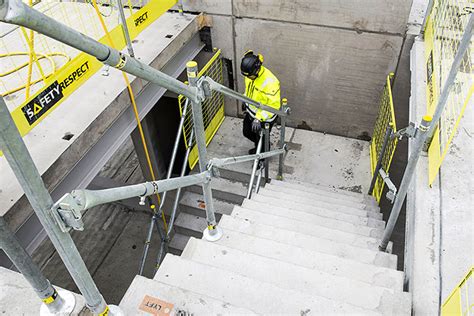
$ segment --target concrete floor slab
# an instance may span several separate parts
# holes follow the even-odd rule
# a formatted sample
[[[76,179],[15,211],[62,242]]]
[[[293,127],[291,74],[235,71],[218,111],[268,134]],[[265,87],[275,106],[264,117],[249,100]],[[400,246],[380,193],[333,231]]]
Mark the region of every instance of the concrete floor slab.
[[[19,273],[0,267],[0,314],[8,316],[11,315],[39,315],[42,302],[33,289],[23,276]],[[90,315],[85,306],[85,301],[83,297],[73,292],[76,302],[72,315]],[[62,288],[56,287],[58,290]]]
[[[285,159],[284,176],[285,180],[296,181],[318,184],[322,186],[362,193],[367,192],[370,184],[371,176],[370,171],[369,142],[298,129],[287,128],[285,140],[288,144],[289,150]],[[223,123],[208,149],[210,157],[228,157],[248,154],[248,150],[253,147],[253,143],[242,136],[242,119],[227,117]],[[235,165],[233,168],[243,173],[251,174],[251,163]],[[272,148],[277,148],[277,143],[279,139],[280,131],[275,126],[272,130]],[[278,158],[273,158],[270,164],[270,176],[276,179]]]

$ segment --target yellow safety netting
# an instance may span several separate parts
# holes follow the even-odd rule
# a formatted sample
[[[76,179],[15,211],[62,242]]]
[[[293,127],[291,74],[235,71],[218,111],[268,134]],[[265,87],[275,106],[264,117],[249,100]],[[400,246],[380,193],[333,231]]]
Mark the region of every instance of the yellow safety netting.
[[[202,103],[203,119],[205,128],[206,144],[209,144],[215,134],[225,118],[224,109],[224,96],[216,91],[212,91],[212,95]],[[219,49],[205,66],[201,70],[198,75],[199,77],[203,76],[207,76],[211,78],[215,81],[222,84],[224,83],[223,70],[223,62],[221,58],[221,52]],[[183,128],[183,134],[186,147],[193,146],[189,157],[189,165],[192,170],[198,161],[198,155],[197,148],[193,139],[189,139],[193,125],[191,110],[191,105],[189,105]],[[178,98],[181,116],[184,105],[186,99],[182,94]]]
[[[470,15],[474,10],[474,2],[470,0],[435,0],[425,28],[425,56],[427,76],[427,114],[432,116],[436,107],[439,95],[446,80],[459,46],[460,40],[466,30],[466,26]],[[448,100],[429,148],[429,184],[431,185],[435,180],[441,165],[449,149],[450,144],[455,135],[461,119],[468,105],[472,103],[472,95],[474,91],[473,66],[474,51],[471,44],[463,59],[453,84],[450,88]]]
[[[474,286],[472,278],[474,267],[472,267],[467,274],[463,279],[456,287],[444,303],[441,308],[441,316],[465,316],[472,315],[474,312],[473,297],[474,299]]]
[[[0,93],[5,99],[15,122],[22,136],[26,135],[45,117],[58,106],[74,91],[103,66],[96,58],[35,32],[10,24],[0,23]],[[35,9],[56,20],[78,31],[103,43],[108,44],[104,29],[100,26],[100,22],[91,0],[74,0],[68,1],[45,0],[29,3]],[[177,0],[151,0],[145,3],[140,0],[123,0],[123,5],[131,38],[134,38],[166,11],[176,4]],[[101,15],[111,35],[115,47],[122,50],[125,46],[125,39],[122,27],[119,23],[119,13],[116,7],[117,2],[110,0],[101,0],[97,2]]]
[[[388,127],[392,128],[393,134],[397,131],[391,87],[391,81],[394,74],[390,73],[387,77],[382,96],[380,100],[380,106],[373,133],[371,143],[370,150],[371,170],[373,175],[375,171],[378,159],[382,150],[382,148],[386,132]],[[398,142],[398,138],[392,138],[388,143],[382,159],[382,167],[385,172],[388,173]],[[383,190],[385,184],[381,176],[377,174],[377,177],[372,195],[376,198],[377,202],[380,202]]]

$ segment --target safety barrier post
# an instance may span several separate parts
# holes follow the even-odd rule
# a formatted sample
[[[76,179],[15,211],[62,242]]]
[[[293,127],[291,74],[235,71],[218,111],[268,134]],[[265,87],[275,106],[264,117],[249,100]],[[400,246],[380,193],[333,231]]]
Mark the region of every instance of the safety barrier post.
[[[0,249],[3,249],[7,255],[26,280],[28,281],[35,291],[38,296],[44,304],[40,307],[42,309],[46,308],[50,314],[69,314],[73,311],[75,304],[75,298],[72,293],[65,291],[58,292],[45,277],[29,255],[9,228],[3,217],[0,217]]]
[[[454,59],[450,70],[441,92],[433,117],[424,117],[420,126],[417,130],[412,145],[413,149],[408,161],[400,186],[399,190],[394,203],[379,249],[385,251],[394,228],[404,201],[419,158],[427,142],[433,135],[446,105],[450,91],[454,82],[463,58],[468,50],[471,41],[474,23],[474,14],[471,13],[464,33],[460,41],[457,52]]]
[[[2,150],[9,164],[23,189],[32,207],[65,265],[86,301],[87,305],[92,312],[96,314],[101,314],[110,310],[96,286],[69,233],[63,232],[52,217],[50,211],[53,205],[53,201],[43,182],[41,177],[17,129],[5,102],[0,96],[0,150]],[[113,307],[110,311],[114,312],[117,307]]]
[[[388,143],[392,135],[392,129],[389,125],[386,130],[380,154],[379,155],[375,169],[374,169],[372,178],[368,193],[368,195],[372,195],[373,191],[375,187],[376,181],[379,175],[379,171],[382,166],[383,158],[385,154]]]
[[[412,178],[415,172],[416,166],[424,145],[431,120],[431,117],[425,116],[417,129],[412,146],[412,152],[409,158],[400,186],[399,191],[395,199],[382,239],[382,240],[378,250],[385,251],[399,215],[408,190]]]
[[[206,144],[205,131],[202,110],[202,100],[200,99],[204,97],[202,90],[202,96],[199,92],[201,88],[197,88],[198,72],[198,64],[194,61],[187,62],[187,73],[189,86],[195,89],[195,97],[190,100],[192,105],[193,121],[194,130],[198,153],[200,172],[206,172],[208,163]],[[217,225],[214,209],[212,194],[212,190],[210,181],[202,184],[204,200],[206,207],[206,215],[208,227],[204,231],[204,237],[209,241],[218,241],[222,236],[222,230]]]
[[[184,11],[183,2],[184,1],[180,0],[178,2],[178,10],[180,15],[182,16],[184,15]]]
[[[284,148],[283,147],[285,143],[286,123],[286,116],[281,116],[280,118],[281,122],[280,133],[280,148]],[[277,180],[283,180],[283,172],[284,158],[284,154],[279,155],[279,164],[278,169]],[[283,97],[282,101],[282,105],[283,111],[285,111],[286,113],[287,105],[287,99]]]
[[[270,125],[269,123],[265,123],[264,126],[264,144],[265,152],[269,152],[270,150]],[[264,162],[265,166],[265,183],[269,183],[269,158],[266,158]]]

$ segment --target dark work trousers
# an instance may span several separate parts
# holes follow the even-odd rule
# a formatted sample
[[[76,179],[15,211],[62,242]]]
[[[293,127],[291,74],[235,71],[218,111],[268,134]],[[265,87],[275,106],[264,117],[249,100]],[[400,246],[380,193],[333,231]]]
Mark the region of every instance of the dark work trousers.
[[[248,139],[255,143],[255,149],[257,148],[259,140],[259,134],[258,132],[256,133],[252,131],[252,123],[254,119],[247,113],[246,112],[244,117],[243,124],[243,135]],[[262,145],[262,149],[261,152],[265,152],[265,136],[264,136]],[[273,125],[276,120],[271,121],[273,122],[269,122],[270,126],[269,132],[271,132]],[[261,126],[262,131],[264,131],[264,127],[265,123],[263,122],[262,121]]]

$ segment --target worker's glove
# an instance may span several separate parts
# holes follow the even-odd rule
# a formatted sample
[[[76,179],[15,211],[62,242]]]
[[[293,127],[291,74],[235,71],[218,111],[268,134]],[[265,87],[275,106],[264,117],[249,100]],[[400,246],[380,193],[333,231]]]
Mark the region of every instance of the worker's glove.
[[[242,112],[245,112],[246,110],[246,105],[243,101],[241,104],[241,108]]]
[[[260,131],[261,127],[261,123],[258,119],[254,119],[252,123],[252,127],[251,127],[253,132],[256,133],[258,133]]]

